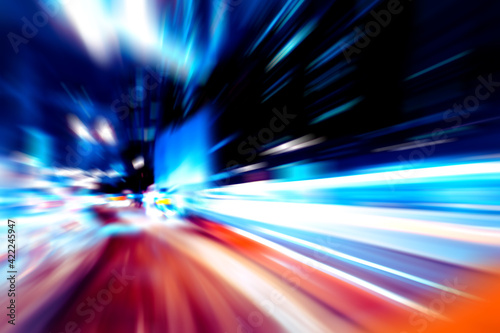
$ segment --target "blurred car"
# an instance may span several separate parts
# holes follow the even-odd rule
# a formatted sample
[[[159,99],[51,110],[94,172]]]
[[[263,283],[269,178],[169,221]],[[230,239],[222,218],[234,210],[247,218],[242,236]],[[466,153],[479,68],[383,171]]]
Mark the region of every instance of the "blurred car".
[[[132,199],[128,198],[128,194],[109,194],[105,196],[106,201],[110,207],[126,207],[131,205],[132,201]]]

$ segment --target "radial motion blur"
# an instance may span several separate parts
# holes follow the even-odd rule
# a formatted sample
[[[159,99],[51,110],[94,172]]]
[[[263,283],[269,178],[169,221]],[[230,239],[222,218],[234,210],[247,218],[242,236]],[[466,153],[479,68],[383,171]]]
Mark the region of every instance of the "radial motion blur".
[[[362,333],[500,332],[500,2],[492,0],[461,1],[396,0],[316,1],[293,0],[31,0],[3,2],[0,6],[1,45],[0,62],[0,123],[1,307],[0,333],[194,333],[198,332],[237,333]]]

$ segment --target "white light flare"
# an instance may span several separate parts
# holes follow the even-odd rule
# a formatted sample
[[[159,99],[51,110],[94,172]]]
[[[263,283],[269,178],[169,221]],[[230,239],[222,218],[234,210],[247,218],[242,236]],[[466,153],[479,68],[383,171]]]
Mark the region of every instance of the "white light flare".
[[[121,176],[121,174],[115,170],[111,169],[107,171],[105,172],[107,173],[105,173],[107,177],[112,178]]]
[[[111,126],[107,120],[101,117],[97,121],[96,130],[99,135],[104,142],[110,145],[116,145],[116,138],[113,130]]]
[[[104,9],[103,4],[100,0],[74,0],[61,2],[66,14],[73,25],[91,56],[99,63],[104,64],[110,60],[111,47],[117,42],[112,20],[110,20]]]
[[[289,152],[305,148],[322,143],[327,139],[323,137],[315,139],[313,134],[309,134],[299,138],[282,144],[278,146],[265,151],[260,154],[261,156],[270,155],[275,155]]]
[[[265,151],[260,154],[262,156],[275,154],[279,154],[296,145],[301,144],[310,140],[314,139],[314,135],[309,134],[299,138],[289,141]]]
[[[154,11],[148,4],[148,0],[126,0],[122,11],[118,25],[127,34],[127,38],[133,43],[141,46],[141,48],[135,48],[135,50],[140,50],[144,52],[155,50],[159,50],[160,42],[159,44],[160,38],[158,32],[158,27],[155,26],[154,22],[156,22],[155,18]]]
[[[316,190],[323,189],[378,185],[389,185],[389,181],[393,179],[400,180],[401,183],[415,179],[426,180],[438,179],[443,180],[441,177],[466,177],[479,175],[494,174],[500,176],[500,162],[487,162],[470,164],[443,166],[415,169],[389,171],[337,177],[287,182],[275,182],[265,181],[232,185],[223,188],[230,193],[243,193],[255,187],[260,190],[273,191]]]
[[[141,168],[144,167],[145,163],[144,158],[143,156],[137,156],[132,162],[132,166],[133,164],[134,169],[137,169],[136,170]]]
[[[236,173],[243,173],[260,169],[267,167],[267,162],[260,162],[262,163],[258,163],[250,165],[235,169],[233,172]]]
[[[96,143],[95,139],[92,136],[87,128],[78,117],[72,114],[71,114],[67,116],[67,120],[70,128],[76,135],[83,139],[92,143]]]

